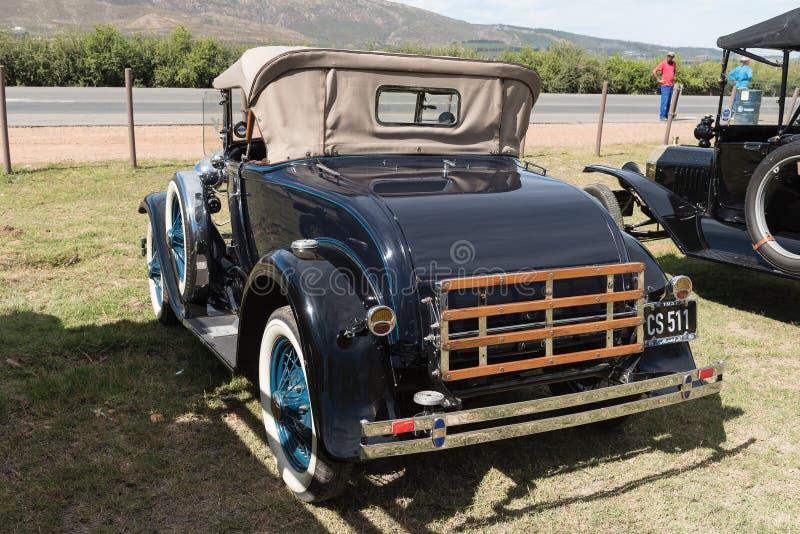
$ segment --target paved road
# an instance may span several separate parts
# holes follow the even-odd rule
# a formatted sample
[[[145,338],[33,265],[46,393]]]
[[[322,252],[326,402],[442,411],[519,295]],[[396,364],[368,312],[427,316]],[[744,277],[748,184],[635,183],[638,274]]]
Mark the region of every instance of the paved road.
[[[7,92],[9,125],[16,126],[120,125],[126,124],[125,96],[123,88],[62,88],[8,87]],[[136,123],[142,125],[177,124],[200,124],[203,120],[204,95],[206,114],[218,110],[216,92],[211,90],[157,88],[153,89],[134,89],[134,110]],[[565,123],[596,122],[599,109],[600,95],[542,94],[532,114],[532,123]],[[606,122],[657,122],[659,95],[609,95],[606,113]],[[707,113],[716,113],[717,97],[685,96],[680,99],[678,115],[681,120],[697,120]],[[777,99],[769,96],[762,104],[762,121],[777,118]]]

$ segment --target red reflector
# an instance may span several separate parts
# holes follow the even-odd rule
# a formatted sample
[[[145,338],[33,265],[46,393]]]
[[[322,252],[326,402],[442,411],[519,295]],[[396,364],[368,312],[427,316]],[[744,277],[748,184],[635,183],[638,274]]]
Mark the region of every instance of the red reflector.
[[[392,431],[394,435],[410,432],[414,431],[415,425],[413,418],[408,420],[397,421],[392,423]]]
[[[698,372],[698,378],[701,380],[711,378],[714,374],[714,369],[711,367],[707,368],[701,369]]]

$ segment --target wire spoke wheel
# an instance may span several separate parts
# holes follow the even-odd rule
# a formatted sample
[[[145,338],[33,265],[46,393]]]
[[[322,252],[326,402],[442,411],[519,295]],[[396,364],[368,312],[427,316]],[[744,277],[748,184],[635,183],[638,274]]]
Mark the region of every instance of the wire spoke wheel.
[[[314,382],[309,380],[307,369],[308,362],[304,358],[295,316],[288,305],[274,311],[266,324],[260,347],[258,376],[263,420],[270,448],[275,457],[278,470],[286,485],[298,499],[307,502],[316,502],[331,498],[341,492],[348,479],[350,465],[330,458],[321,446],[314,416],[311,393]]]
[[[184,227],[182,210],[177,195],[172,198],[172,227],[167,231],[168,241],[175,260],[177,273],[181,281],[185,282],[186,264],[186,255],[184,239]]]
[[[297,354],[288,339],[284,337],[278,340],[274,347],[272,358],[271,389],[280,409],[280,417],[276,423],[281,443],[287,457],[294,467],[299,470],[304,470],[308,468],[310,462],[312,437],[310,403],[305,376]]]
[[[169,183],[165,205],[165,235],[169,254],[164,259],[163,271],[165,275],[175,279],[183,303],[194,302],[203,302],[207,289],[207,261],[197,249],[198,244],[203,242],[202,236],[198,235],[199,229],[192,221],[203,213],[184,189],[183,182],[174,179]]]
[[[169,303],[164,285],[164,275],[159,255],[156,249],[154,248],[152,223],[148,223],[147,234],[145,245],[145,256],[147,264],[147,268],[149,292],[153,311],[157,319],[163,324],[173,324],[177,323],[177,319]]]

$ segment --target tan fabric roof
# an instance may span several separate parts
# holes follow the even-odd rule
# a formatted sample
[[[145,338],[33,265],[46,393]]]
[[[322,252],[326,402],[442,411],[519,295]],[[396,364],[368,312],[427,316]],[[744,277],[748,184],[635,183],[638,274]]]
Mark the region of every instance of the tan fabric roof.
[[[540,93],[540,79],[534,70],[515,64],[448,57],[412,55],[372,51],[345,50],[299,47],[276,46],[264,46],[246,50],[236,62],[213,80],[213,87],[219,89],[240,87],[251,106],[266,86],[274,80],[292,70],[316,68],[330,68],[417,73],[428,73],[505,78],[519,80],[529,87],[535,101]]]
[[[238,61],[214,80],[214,87],[220,89],[241,87],[248,106],[253,112],[265,143],[268,163],[322,156],[382,154],[500,154],[517,156],[528,126],[531,109],[539,94],[539,79],[535,70],[509,63],[387,53],[287,47],[262,47],[247,50]],[[459,119],[450,127],[434,127],[411,124],[382,124],[377,119],[377,95],[383,86],[440,88],[457,91],[460,99]]]

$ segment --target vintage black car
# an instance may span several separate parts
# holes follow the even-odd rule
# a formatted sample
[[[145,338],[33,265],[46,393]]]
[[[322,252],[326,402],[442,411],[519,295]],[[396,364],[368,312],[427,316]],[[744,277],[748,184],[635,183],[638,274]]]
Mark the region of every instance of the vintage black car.
[[[514,64],[369,52],[276,47],[253,48],[214,81],[223,106],[222,152],[174,175],[165,192],[149,194],[140,206],[151,222],[143,245],[154,312],[162,323],[182,322],[234,372],[248,376],[259,389],[267,438],[285,483],[301,500],[324,500],[340,491],[352,464],[361,460],[440,450],[607,420],[720,392],[724,363],[697,369],[688,342],[696,336],[696,306],[687,276],[668,280],[643,245],[618,229],[604,208],[579,189],[539,173],[517,158],[541,84],[535,71]]]
[[[598,184],[592,184],[589,192],[604,203],[624,230],[641,239],[670,237],[684,254],[794,278],[800,278],[800,137],[799,108],[785,113],[787,82],[790,63],[790,52],[800,50],[800,8],[718,39],[717,44],[724,50],[720,83],[720,95],[716,119],[706,116],[694,131],[700,146],[661,146],[648,159],[644,174],[635,163],[626,164],[621,170],[597,165],[586,167],[586,172],[603,172],[618,178],[622,189],[613,192]],[[777,124],[738,124],[731,120],[732,110],[725,107],[726,71],[731,52],[783,69]],[[782,60],[777,62],[754,53],[749,49],[772,49],[781,51]],[[638,205],[646,216],[645,220],[625,221],[624,216],[634,214],[634,205]],[[739,91],[745,99],[747,91]]]

